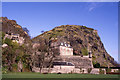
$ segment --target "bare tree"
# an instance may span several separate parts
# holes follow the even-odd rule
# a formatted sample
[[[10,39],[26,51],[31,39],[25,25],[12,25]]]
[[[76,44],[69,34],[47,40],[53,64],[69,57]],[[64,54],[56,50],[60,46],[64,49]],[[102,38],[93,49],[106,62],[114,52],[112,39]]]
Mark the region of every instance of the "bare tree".
[[[50,72],[50,68],[52,67],[52,63],[53,63],[55,57],[55,53],[50,49],[50,53],[49,56],[50,54],[49,63],[49,67],[48,72]]]
[[[41,38],[40,37],[39,42],[40,46],[39,46],[38,50],[40,53],[38,57],[39,58],[40,70],[40,74],[42,69],[43,68],[45,63],[45,59],[48,55],[49,51],[48,40]]]
[[[40,73],[41,73],[45,60],[45,53],[43,52],[42,51],[40,55],[38,55],[38,56],[40,68]]]
[[[36,57],[37,59],[36,60],[38,61],[40,70],[39,72],[42,73],[43,66],[44,67],[48,67],[49,68],[48,71],[48,73],[50,69],[52,66],[52,62],[53,64],[54,58],[55,56],[53,51],[49,46],[49,39],[43,39],[42,37],[40,38],[39,39],[39,43],[40,45],[37,50],[39,54],[34,55],[38,57]]]

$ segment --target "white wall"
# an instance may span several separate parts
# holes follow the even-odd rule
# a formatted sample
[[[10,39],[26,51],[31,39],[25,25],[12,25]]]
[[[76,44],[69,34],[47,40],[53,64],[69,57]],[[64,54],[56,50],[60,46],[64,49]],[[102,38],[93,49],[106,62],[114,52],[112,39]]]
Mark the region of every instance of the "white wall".
[[[60,55],[73,55],[73,49],[71,48],[66,47],[62,46],[58,47],[60,48]]]

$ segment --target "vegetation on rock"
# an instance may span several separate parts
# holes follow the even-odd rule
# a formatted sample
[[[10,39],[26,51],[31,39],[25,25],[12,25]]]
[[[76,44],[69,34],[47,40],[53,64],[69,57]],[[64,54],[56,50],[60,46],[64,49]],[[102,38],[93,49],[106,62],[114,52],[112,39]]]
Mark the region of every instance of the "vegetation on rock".
[[[18,63],[21,59],[23,66],[23,72],[27,71],[31,71],[32,64],[34,60],[35,59],[39,59],[40,63],[40,68],[41,68],[46,65],[50,68],[55,56],[58,55],[58,50],[56,49],[51,48],[51,46],[52,42],[56,42],[56,46],[57,45],[61,42],[65,42],[63,41],[69,42],[72,47],[74,51],[74,55],[80,56],[81,55],[88,55],[89,49],[88,51],[88,47],[90,47],[92,52],[92,58],[94,67],[109,67],[107,66],[114,67],[119,65],[114,61],[114,60],[107,52],[104,47],[103,43],[102,43],[98,34],[97,31],[91,28],[85,27],[87,26],[77,25],[64,25],[58,26],[51,30],[46,32],[42,31],[42,34],[30,40],[29,31],[27,28],[23,28],[19,25],[17,24],[15,20],[10,20],[5,17],[2,17],[2,21],[0,24],[2,24],[2,31],[0,32],[1,38],[0,42],[3,46],[3,44],[7,44],[8,46],[2,48],[2,63],[3,73],[6,73],[10,71],[17,72],[18,72]],[[7,38],[4,39],[6,33],[20,34],[19,35],[25,39],[25,41],[23,45],[18,44],[17,42],[13,42],[11,39]],[[36,43],[40,45],[38,46],[36,47],[38,48],[33,48],[33,45]],[[42,56],[34,56],[34,57],[32,56],[38,53]]]

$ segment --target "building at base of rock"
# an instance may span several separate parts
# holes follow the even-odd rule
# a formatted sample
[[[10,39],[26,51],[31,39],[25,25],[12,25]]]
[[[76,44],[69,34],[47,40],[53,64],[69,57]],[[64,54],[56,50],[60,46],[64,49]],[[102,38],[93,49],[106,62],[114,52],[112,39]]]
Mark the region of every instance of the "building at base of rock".
[[[70,46],[70,42],[64,41],[62,41],[52,40],[50,44],[50,47],[53,49],[57,49],[57,53],[58,53],[60,54],[54,57],[54,61],[52,63],[51,70],[53,70],[49,72],[52,73],[60,73],[58,72],[63,73],[73,73],[71,72],[77,73],[77,69],[81,70],[79,69],[81,69],[85,72],[83,73],[87,73],[87,69],[93,68],[92,59],[92,53],[93,52],[89,51],[88,56],[82,56],[84,57],[78,56],[73,55],[73,49],[71,45]],[[37,72],[39,71],[36,71],[40,69],[38,65],[36,65],[33,66],[33,71]],[[44,66],[44,71],[45,69],[46,68],[47,70],[47,67],[45,67]],[[37,63],[38,64],[39,61],[36,61]]]

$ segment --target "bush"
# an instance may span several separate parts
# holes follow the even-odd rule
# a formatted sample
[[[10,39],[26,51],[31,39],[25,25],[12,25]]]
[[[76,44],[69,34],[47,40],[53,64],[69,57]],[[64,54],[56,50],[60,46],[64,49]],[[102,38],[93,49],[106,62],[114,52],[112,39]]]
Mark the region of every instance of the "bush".
[[[92,70],[92,68],[88,68],[88,72],[89,74]]]
[[[16,64],[12,64],[12,67],[17,69],[18,65]]]
[[[7,67],[2,67],[2,74],[4,74],[8,73],[8,71]]]
[[[96,62],[96,63],[93,64],[95,68],[100,68],[100,64]]]
[[[15,61],[18,63],[18,61],[21,59],[19,58],[21,57],[17,56]]]
[[[103,71],[100,67],[100,73],[99,71],[100,74],[104,74],[104,69]]]
[[[81,50],[83,55],[85,56],[88,55],[88,50],[85,48]]]
[[[110,70],[112,69],[108,68],[106,69],[106,73],[108,73],[112,71]]]
[[[48,74],[48,72],[44,72],[43,74]]]
[[[4,39],[5,33],[1,31],[0,32],[0,45],[4,44]]]
[[[92,56],[93,60],[97,59],[96,58],[96,57],[93,53]]]
[[[3,33],[2,31],[2,39],[4,39],[5,35],[4,31]]]
[[[12,44],[12,40],[7,38],[6,37],[5,42],[8,46],[11,46]]]
[[[60,72],[56,73],[59,74],[63,74]]]
[[[12,42],[12,47],[15,49],[19,49],[19,44],[16,42]]]

